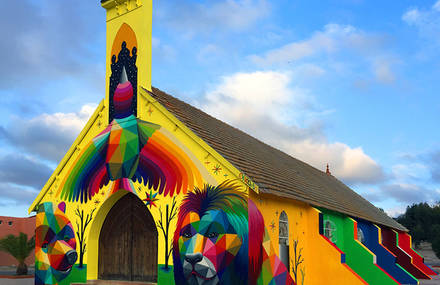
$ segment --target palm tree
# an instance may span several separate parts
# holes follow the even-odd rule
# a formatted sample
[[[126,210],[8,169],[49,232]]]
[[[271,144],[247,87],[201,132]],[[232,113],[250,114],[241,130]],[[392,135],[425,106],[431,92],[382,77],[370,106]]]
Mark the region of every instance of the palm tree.
[[[35,246],[35,238],[28,239],[27,235],[21,232],[18,237],[11,234],[1,239],[0,240],[0,250],[8,253],[14,257],[19,263],[17,267],[16,274],[19,275],[26,275],[28,271],[25,263],[25,259],[30,255]]]

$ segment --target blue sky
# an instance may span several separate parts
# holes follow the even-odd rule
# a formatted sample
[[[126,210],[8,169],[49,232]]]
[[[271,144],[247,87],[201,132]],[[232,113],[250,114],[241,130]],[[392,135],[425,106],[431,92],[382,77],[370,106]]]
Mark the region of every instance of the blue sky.
[[[440,201],[440,100],[437,93],[440,89],[440,1],[379,1],[345,0],[335,1],[256,0],[154,1],[152,81],[153,85],[193,105],[322,170],[329,162],[331,173],[392,216],[399,214],[411,203]],[[7,1],[0,11],[0,58],[2,62],[0,72],[0,215],[27,216],[27,209],[104,95],[105,85],[105,11],[97,1],[23,1]]]

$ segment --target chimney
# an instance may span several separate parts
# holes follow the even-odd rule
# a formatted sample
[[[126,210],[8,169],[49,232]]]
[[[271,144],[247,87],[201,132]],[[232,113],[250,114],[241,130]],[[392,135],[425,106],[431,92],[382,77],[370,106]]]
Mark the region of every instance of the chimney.
[[[326,173],[327,175],[331,175],[331,173],[329,169],[329,164],[327,163],[326,169]]]

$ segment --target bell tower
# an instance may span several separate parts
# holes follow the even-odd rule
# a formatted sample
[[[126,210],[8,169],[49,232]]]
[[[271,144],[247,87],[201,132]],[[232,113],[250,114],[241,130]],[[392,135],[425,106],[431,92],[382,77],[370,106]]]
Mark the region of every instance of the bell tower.
[[[139,104],[138,95],[140,87],[144,88],[151,91],[151,51],[152,29],[152,0],[101,0],[102,7],[106,9],[106,98],[105,103],[109,110],[108,117],[110,123],[114,117],[114,92],[122,76],[126,76],[133,88],[133,99],[131,103],[131,112],[136,116],[145,112],[143,104]]]

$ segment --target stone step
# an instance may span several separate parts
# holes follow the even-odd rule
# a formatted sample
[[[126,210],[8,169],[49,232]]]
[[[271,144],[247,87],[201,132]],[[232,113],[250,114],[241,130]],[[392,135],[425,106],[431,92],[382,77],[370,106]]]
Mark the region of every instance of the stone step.
[[[71,285],[108,285],[106,284],[111,285],[157,285],[157,283],[146,282],[134,281],[130,281],[112,280],[88,280],[87,283],[71,283]]]

